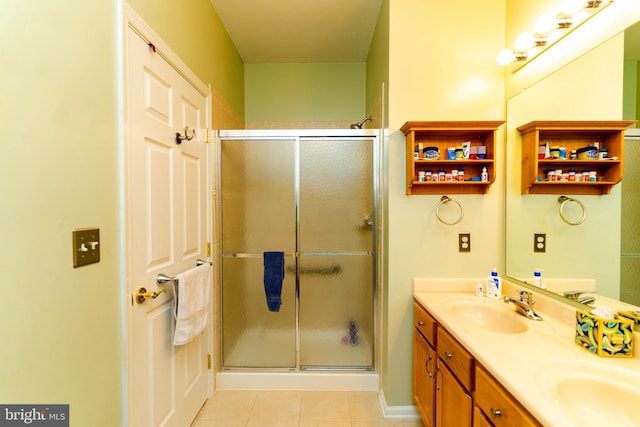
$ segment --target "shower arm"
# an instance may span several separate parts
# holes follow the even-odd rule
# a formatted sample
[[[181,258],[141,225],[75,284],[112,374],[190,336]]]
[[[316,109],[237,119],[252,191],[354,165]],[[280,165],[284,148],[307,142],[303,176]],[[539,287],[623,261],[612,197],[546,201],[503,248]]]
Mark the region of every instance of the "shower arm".
[[[361,120],[360,122],[352,124],[350,126],[351,129],[361,129],[365,122],[374,120],[372,116],[368,116]]]

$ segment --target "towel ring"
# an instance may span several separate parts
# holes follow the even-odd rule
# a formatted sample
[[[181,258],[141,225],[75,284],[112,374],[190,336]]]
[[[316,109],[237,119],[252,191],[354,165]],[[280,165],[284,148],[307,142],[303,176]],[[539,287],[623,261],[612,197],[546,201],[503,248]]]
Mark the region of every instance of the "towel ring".
[[[436,208],[436,215],[439,221],[446,225],[454,225],[458,223],[462,220],[464,215],[464,211],[462,205],[456,200],[452,199],[445,195],[446,196],[442,196]],[[449,202],[451,202],[457,205],[460,211],[459,215],[454,221],[450,222],[446,221],[441,217],[440,212],[440,208],[445,204]]]
[[[586,210],[583,204],[579,200],[562,195],[557,199],[560,204],[559,213],[562,220],[566,223],[573,226],[577,226],[583,223],[586,218]],[[565,216],[564,209],[570,203],[575,203],[579,206],[582,213],[581,218],[577,221],[571,221]]]

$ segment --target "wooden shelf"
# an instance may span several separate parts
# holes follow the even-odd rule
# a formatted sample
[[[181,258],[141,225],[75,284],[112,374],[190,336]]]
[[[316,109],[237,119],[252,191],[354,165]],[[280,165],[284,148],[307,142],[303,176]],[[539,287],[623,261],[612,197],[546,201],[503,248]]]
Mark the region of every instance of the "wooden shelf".
[[[410,195],[419,194],[485,194],[495,179],[495,146],[497,129],[505,122],[501,121],[413,121],[404,123],[401,129],[406,139],[406,194]],[[447,160],[447,148],[460,146],[465,141],[470,141],[472,147],[486,146],[486,157],[482,159],[469,159]],[[434,172],[441,170],[449,171],[464,169],[464,181],[454,181],[422,182],[418,181],[418,172],[430,170]],[[415,158],[414,153],[419,146],[426,147],[432,146],[437,147],[440,153],[440,159],[425,159],[420,152],[420,158]],[[480,177],[483,168],[487,169],[488,177],[487,181],[471,181],[472,177]]]
[[[596,195],[609,194],[612,188],[623,179],[623,146],[624,130],[636,121],[534,121],[517,128],[522,135],[522,167],[521,194],[553,194]],[[547,181],[547,171],[551,169],[574,170],[580,173],[584,170],[595,171],[597,175],[596,182],[552,181]],[[598,143],[600,148],[607,148],[609,157],[615,157],[616,160],[604,159],[570,160],[570,151]],[[539,146],[546,144],[551,147],[555,146],[566,147],[567,159],[538,159]]]

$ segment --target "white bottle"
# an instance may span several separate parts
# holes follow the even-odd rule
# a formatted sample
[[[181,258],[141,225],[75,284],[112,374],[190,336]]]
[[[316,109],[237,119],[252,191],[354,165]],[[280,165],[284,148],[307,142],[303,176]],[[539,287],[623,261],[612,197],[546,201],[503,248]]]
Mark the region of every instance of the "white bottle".
[[[487,297],[495,299],[498,299],[502,297],[502,279],[498,275],[497,270],[494,268],[491,273],[487,280]]]
[[[484,288],[482,283],[480,282],[479,282],[476,287],[476,296],[479,297],[484,297]]]
[[[546,287],[542,282],[541,270],[537,269],[534,271],[533,284],[535,286],[544,289],[546,289]]]
[[[481,181],[488,181],[488,175],[487,168],[485,167],[483,167],[481,175]]]

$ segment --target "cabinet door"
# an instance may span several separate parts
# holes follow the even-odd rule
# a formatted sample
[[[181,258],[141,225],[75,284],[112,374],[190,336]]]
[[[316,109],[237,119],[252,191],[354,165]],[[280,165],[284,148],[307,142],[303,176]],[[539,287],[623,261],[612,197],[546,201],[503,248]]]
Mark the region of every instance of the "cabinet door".
[[[473,416],[473,427],[493,427],[493,423],[492,425],[487,419],[482,411],[479,407],[475,407],[474,409]]]
[[[413,398],[420,415],[426,427],[435,427],[435,379],[436,355],[434,350],[417,330],[414,331],[413,394]]]
[[[471,427],[472,415],[472,401],[471,397],[457,380],[453,374],[442,360],[438,358],[438,371],[436,391],[436,427],[449,427],[453,426],[460,427],[466,426]]]

